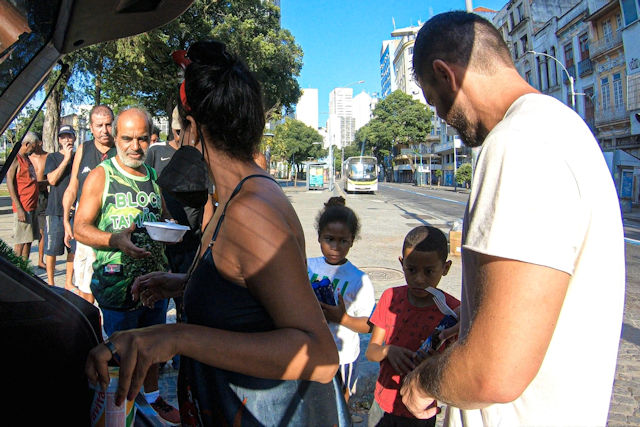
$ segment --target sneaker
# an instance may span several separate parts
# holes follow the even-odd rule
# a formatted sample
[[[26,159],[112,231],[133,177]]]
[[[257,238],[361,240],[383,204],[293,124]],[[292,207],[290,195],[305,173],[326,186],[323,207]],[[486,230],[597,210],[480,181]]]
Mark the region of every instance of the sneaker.
[[[180,425],[180,415],[178,410],[165,401],[162,397],[158,397],[156,401],[149,405],[157,412],[159,416],[172,425]]]

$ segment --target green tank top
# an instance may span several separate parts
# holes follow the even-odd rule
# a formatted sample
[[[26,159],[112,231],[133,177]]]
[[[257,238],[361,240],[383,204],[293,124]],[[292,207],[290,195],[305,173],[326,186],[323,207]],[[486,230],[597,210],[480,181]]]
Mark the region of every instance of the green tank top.
[[[105,170],[105,183],[102,198],[102,206],[97,219],[97,226],[100,230],[113,233],[130,227],[133,222],[137,226],[131,237],[133,243],[137,246],[144,248],[151,253],[150,257],[136,260],[115,249],[95,249],[96,260],[93,264],[94,272],[91,283],[91,291],[101,307],[112,310],[126,311],[137,308],[140,303],[132,301],[131,288],[136,277],[155,271],[166,271],[168,263],[164,251],[164,245],[151,239],[142,224],[146,221],[160,221],[162,214],[162,202],[160,189],[156,182],[157,177],[155,170],[145,165],[146,176],[136,176],[124,171],[113,157],[97,165]]]

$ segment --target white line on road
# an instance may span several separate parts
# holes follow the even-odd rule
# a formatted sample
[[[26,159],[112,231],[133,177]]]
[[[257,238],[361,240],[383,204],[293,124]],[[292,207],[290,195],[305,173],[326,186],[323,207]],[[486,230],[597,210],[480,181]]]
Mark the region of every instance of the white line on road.
[[[406,192],[412,194],[421,196],[434,199],[445,201],[457,204],[466,206],[467,202],[462,202],[450,199],[443,198],[429,195],[422,193],[404,189],[398,188],[393,186],[389,186],[381,184],[378,185],[389,189],[391,189]]]

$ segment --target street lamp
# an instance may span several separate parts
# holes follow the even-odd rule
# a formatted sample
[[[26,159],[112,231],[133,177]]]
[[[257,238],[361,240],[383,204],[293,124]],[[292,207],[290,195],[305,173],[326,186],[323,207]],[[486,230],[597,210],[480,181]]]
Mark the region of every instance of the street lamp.
[[[538,55],[543,56],[550,58],[560,65],[564,72],[567,76],[570,84],[571,104],[572,109],[576,111],[575,98],[576,95],[586,95],[583,93],[576,93],[574,89],[574,79],[563,64],[558,59],[551,55],[544,53],[539,52],[532,50],[530,50],[525,53],[530,53],[534,55]]]

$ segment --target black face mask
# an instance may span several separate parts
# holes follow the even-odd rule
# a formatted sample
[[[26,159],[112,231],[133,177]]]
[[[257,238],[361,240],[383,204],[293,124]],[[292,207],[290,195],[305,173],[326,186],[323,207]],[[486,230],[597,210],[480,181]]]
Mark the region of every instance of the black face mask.
[[[159,186],[166,191],[182,204],[197,209],[201,209],[207,201],[210,181],[208,175],[208,168],[202,153],[197,149],[192,146],[185,145],[178,149],[173,155],[170,161],[163,170],[157,181]]]

